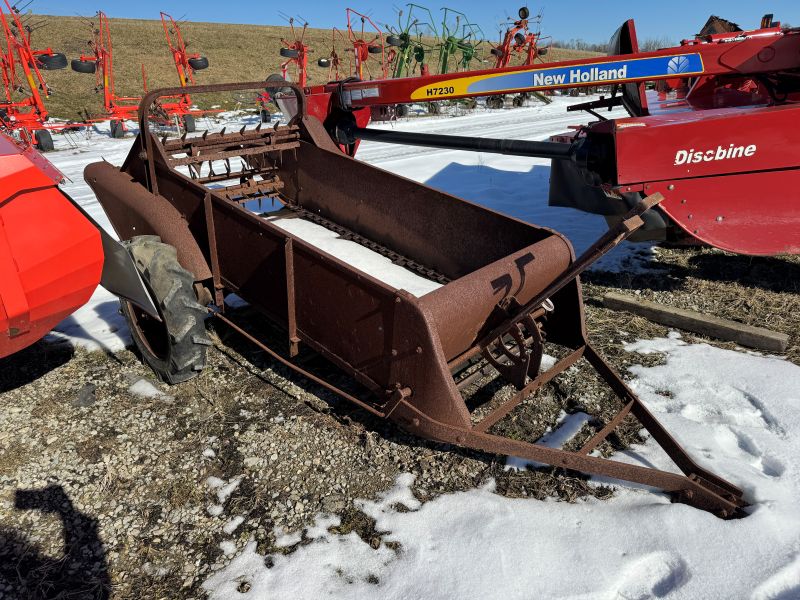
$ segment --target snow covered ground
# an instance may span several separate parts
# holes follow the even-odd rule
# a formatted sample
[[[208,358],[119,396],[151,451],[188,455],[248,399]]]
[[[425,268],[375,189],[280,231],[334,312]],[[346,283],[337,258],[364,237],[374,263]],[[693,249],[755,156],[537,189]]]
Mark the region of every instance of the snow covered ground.
[[[663,353],[666,362],[658,367],[632,367],[634,389],[696,460],[745,490],[750,516],[729,522],[683,505],[672,504],[660,493],[624,486],[611,501],[584,500],[575,504],[508,499],[492,493],[491,487],[444,496],[420,506],[410,493],[411,475],[403,475],[378,502],[363,501],[362,510],[377,520],[377,530],[388,532],[383,541],[399,541],[401,550],[373,549],[353,533],[343,537],[327,532],[338,518],[321,514],[316,526],[301,533],[307,542],[291,554],[271,556],[268,569],[253,544],[204,584],[212,598],[655,598],[751,598],[755,600],[800,599],[800,434],[800,368],[781,359],[685,343],[675,334],[660,340],[638,341],[627,346],[630,353]],[[550,226],[566,234],[580,252],[606,229],[602,218],[547,206],[548,161],[367,143],[361,147],[360,159],[535,223]],[[507,111],[478,112],[467,117],[428,119],[381,126],[465,135],[543,139],[576,123],[580,116],[564,113],[568,98],[556,98],[554,104]],[[64,188],[105,226],[109,224],[81,175],[85,164],[102,158],[120,165],[132,141],[111,139],[99,131],[69,147],[59,136],[59,151],[48,156],[71,180]],[[113,297],[99,289],[91,303],[61,324],[57,331],[88,347],[116,350],[128,342],[128,334]],[[646,246],[624,245],[607,258],[605,268],[629,268],[650,252]],[[654,444],[646,443],[617,458],[664,468],[669,464]],[[218,505],[221,531],[233,533],[240,523],[240,515],[225,515],[223,497]],[[297,542],[299,532],[285,532],[286,545]],[[244,582],[251,588],[247,594],[237,591]]]

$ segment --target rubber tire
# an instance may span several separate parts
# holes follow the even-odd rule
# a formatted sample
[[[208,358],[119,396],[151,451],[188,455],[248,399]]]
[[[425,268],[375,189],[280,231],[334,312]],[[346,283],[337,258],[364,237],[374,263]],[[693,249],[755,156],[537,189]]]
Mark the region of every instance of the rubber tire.
[[[542,49],[537,49],[537,52],[539,56],[546,56],[548,53],[549,48],[540,48]]]
[[[194,71],[198,71],[206,69],[209,67],[209,60],[206,56],[201,56],[197,58],[189,58],[187,61],[189,65]]]
[[[530,15],[530,11],[529,11],[528,7],[524,6],[519,9],[518,14],[519,18],[522,19],[528,19]]]
[[[435,102],[430,102],[432,103],[428,103],[427,110],[428,113],[432,115],[439,115],[441,112],[441,108],[439,104]]]
[[[186,133],[194,133],[196,130],[196,126],[195,119],[193,115],[187,115],[189,114],[183,116],[183,123],[184,129]]]
[[[520,46],[524,45],[526,42],[526,36],[521,33],[516,33],[514,36],[514,40],[517,45]]]
[[[369,54],[381,54],[383,51],[383,47],[381,46],[368,45],[367,48]]]
[[[286,87],[276,87],[274,88],[265,88],[265,91],[273,96],[277,94],[293,94],[292,88]],[[285,79],[281,74],[274,73],[269,75],[266,79],[267,82],[281,82],[288,83]]]
[[[398,104],[395,109],[395,113],[396,117],[402,118],[408,116],[410,111],[408,104]]]
[[[112,138],[116,139],[120,139],[124,137],[125,133],[122,121],[115,119],[110,122],[110,134]]]
[[[403,47],[403,40],[400,36],[390,35],[385,40],[387,45],[395,47]]]
[[[490,51],[491,54],[497,57],[502,57],[504,54],[503,50],[499,48],[492,48]]]
[[[38,130],[34,132],[36,141],[35,146],[38,151],[43,153],[55,150],[54,149],[54,143],[51,135],[49,131],[45,130]]]
[[[36,56],[36,61],[40,69],[45,70],[60,70],[66,68],[68,64],[67,57],[62,53],[54,53],[51,55],[42,55]]]
[[[261,109],[260,112],[260,117],[261,123],[271,123],[272,121],[272,117],[271,113],[267,110],[265,109]]]
[[[300,53],[297,49],[283,47],[279,50],[281,56],[285,58],[299,58]]]
[[[96,72],[97,64],[95,61],[86,61],[78,59],[72,59],[71,64],[71,69],[76,72],[81,73],[93,74]]]
[[[520,95],[518,95],[513,97],[512,102],[513,106],[518,108],[523,106],[525,101],[525,98]]]
[[[318,66],[322,68],[329,68],[330,66],[330,60],[327,58],[319,58],[317,62]]]
[[[196,376],[206,365],[207,347],[212,344],[205,327],[206,308],[198,303],[195,295],[193,275],[178,263],[176,248],[163,243],[159,236],[136,236],[125,243],[143,280],[147,286],[159,311],[162,323],[155,323],[156,330],[161,326],[162,330],[150,332],[150,341],[139,327],[135,310],[128,301],[121,301],[122,311],[128,322],[132,337],[145,363],[166,383],[174,384],[186,381]],[[166,349],[159,355],[151,349],[154,334],[160,337],[158,341],[165,343]]]

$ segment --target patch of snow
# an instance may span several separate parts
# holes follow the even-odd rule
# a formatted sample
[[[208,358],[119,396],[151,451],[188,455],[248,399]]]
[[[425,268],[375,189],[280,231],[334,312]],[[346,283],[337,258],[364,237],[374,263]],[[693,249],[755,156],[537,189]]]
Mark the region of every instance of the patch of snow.
[[[288,532],[276,526],[272,533],[276,537],[275,546],[279,548],[284,548],[292,546],[299,543],[302,539],[302,531]]]
[[[216,504],[212,504],[207,507],[207,511],[209,515],[213,517],[217,517],[221,515],[224,511],[224,507],[220,505]]]
[[[581,430],[593,417],[583,412],[579,412],[568,414],[562,410],[560,413],[554,428],[539,439],[536,443],[551,448],[561,448],[581,431]],[[524,470],[529,467],[534,468],[543,465],[540,463],[518,457],[509,456],[506,461],[505,470]]]
[[[223,527],[223,532],[231,536],[239,526],[244,522],[245,518],[242,516],[235,516],[226,523]]]
[[[268,218],[273,224],[285,231],[293,234],[301,239],[395,288],[405,290],[418,297],[422,296],[443,286],[442,285],[424,278],[409,270],[393,263],[390,259],[355,242],[343,239],[336,233],[318,224],[299,218],[281,218],[276,216]]]
[[[144,378],[140,378],[128,387],[128,391],[133,394],[146,398],[162,398],[167,396],[152,384],[153,383]]]
[[[228,499],[233,492],[237,489],[240,484],[242,480],[241,476],[231,479],[227,484],[222,486],[217,489],[217,497],[220,504],[224,504]]]
[[[207,486],[213,489],[217,489],[222,487],[225,483],[224,480],[214,476],[209,476],[206,481]]]
[[[235,543],[229,540],[225,540],[219,543],[220,548],[226,556],[231,556],[236,553],[237,548]]]
[[[202,455],[206,458],[212,459],[216,457],[216,455],[215,451],[211,448],[206,448],[205,450],[204,448]]]

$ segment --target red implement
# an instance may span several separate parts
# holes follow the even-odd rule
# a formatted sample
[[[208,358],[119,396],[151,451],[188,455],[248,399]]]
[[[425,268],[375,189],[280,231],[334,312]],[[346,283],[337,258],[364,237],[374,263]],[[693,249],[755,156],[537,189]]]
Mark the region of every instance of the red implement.
[[[104,259],[100,232],[72,203],[57,186],[62,175],[29,146],[25,147],[4,136],[0,136],[0,179],[3,183],[3,196],[0,202],[0,321],[0,359],[32,344],[42,337],[58,323],[88,301],[101,279]]]

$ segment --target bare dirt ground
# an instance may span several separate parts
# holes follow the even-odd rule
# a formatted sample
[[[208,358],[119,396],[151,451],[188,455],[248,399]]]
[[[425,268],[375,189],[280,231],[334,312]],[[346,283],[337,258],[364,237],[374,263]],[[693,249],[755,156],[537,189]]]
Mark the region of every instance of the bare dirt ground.
[[[292,552],[275,544],[281,533],[301,531],[319,511],[342,516],[341,531],[355,531],[376,548],[384,543],[373,522],[356,508],[354,499],[371,497],[388,488],[401,471],[417,475],[414,492],[422,501],[453,490],[469,489],[495,477],[499,494],[571,501],[588,493],[607,498],[614,490],[588,486],[581,477],[550,469],[520,472],[504,471],[504,458],[437,445],[404,434],[390,424],[376,420],[272,362],[227,329],[216,330],[208,367],[197,379],[172,388],[158,382],[130,350],[109,356],[42,342],[0,364],[0,597],[19,598],[140,598],[203,598],[202,582],[231,558],[219,542],[232,539],[239,550],[252,538],[264,553]],[[624,352],[623,343],[667,334],[667,329],[631,315],[609,311],[598,305],[604,291],[621,289],[667,304],[691,308],[790,333],[792,339],[787,359],[799,363],[798,334],[798,259],[757,259],[728,255],[710,249],[659,249],[652,270],[639,274],[590,273],[585,279],[588,327],[593,341],[624,375],[629,364],[660,360]],[[522,439],[535,439],[553,425],[560,411],[584,410],[602,417],[617,407],[585,367],[568,373],[514,412],[502,432]],[[639,439],[636,428],[626,428],[604,448],[606,453]],[[349,385],[344,375],[313,359],[310,364],[343,385]],[[242,308],[238,317],[259,328],[258,318]],[[592,434],[591,423],[576,442]],[[241,515],[241,525],[230,520]]]

